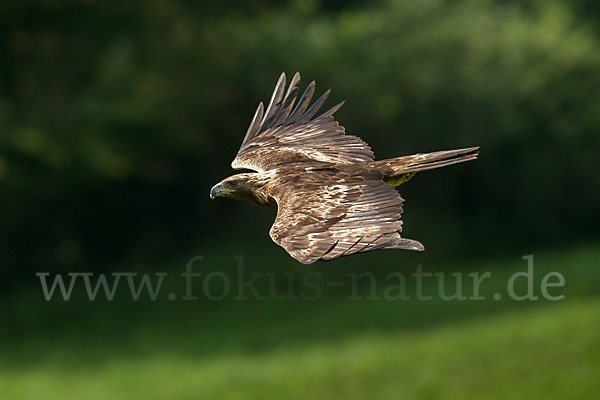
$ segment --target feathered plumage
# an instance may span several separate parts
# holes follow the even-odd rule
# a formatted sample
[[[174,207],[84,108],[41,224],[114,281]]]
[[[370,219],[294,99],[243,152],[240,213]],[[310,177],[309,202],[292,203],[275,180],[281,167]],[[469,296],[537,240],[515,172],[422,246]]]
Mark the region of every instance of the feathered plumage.
[[[417,172],[475,159],[478,147],[407,156],[374,162],[374,155],[367,143],[355,136],[345,135],[344,129],[332,116],[342,106],[342,102],[320,115],[315,117],[329,95],[329,89],[310,106],[315,90],[315,82],[311,82],[297,102],[299,73],[294,75],[286,92],[286,75],[282,73],[266,108],[260,103],[250,124],[238,153],[232,163],[233,169],[249,169],[257,172],[233,175],[211,188],[211,197],[226,196],[248,201],[258,205],[278,208],[277,216],[270,232],[271,238],[297,260],[307,264],[319,260],[328,260],[341,256],[383,248],[423,250],[421,242],[400,237],[402,225],[401,217],[403,200],[393,186],[408,180]]]

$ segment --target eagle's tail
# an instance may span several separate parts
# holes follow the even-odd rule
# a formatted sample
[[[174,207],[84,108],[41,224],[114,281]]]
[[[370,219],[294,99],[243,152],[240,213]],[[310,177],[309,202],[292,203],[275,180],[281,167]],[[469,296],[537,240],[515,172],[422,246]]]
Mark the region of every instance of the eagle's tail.
[[[383,173],[385,181],[395,186],[399,185],[409,180],[417,172],[446,166],[476,159],[478,155],[478,151],[479,147],[472,147],[463,149],[411,155],[378,161],[373,162],[371,165]]]

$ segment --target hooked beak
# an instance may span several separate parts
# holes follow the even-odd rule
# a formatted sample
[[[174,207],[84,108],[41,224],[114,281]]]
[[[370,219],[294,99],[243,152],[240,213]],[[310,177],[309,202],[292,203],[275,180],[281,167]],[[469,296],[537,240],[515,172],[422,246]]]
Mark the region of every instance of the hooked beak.
[[[213,199],[217,197],[227,196],[226,195],[231,192],[230,188],[228,187],[230,186],[225,183],[221,182],[212,187],[210,193],[210,198]]]
[[[220,192],[222,191],[220,184],[217,184],[213,186],[210,191],[210,198],[213,199],[216,197],[218,197]]]

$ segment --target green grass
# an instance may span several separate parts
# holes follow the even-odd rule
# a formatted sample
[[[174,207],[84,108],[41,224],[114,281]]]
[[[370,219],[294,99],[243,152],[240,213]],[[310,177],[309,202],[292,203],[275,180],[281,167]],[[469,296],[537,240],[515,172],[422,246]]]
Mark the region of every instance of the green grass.
[[[508,299],[493,301],[490,295],[501,290],[512,273],[526,269],[519,257],[462,265],[449,271],[493,271],[494,277],[482,291],[489,301],[425,301],[349,300],[343,290],[325,292],[316,301],[291,301],[155,302],[40,302],[32,292],[14,296],[4,306],[0,368],[0,394],[6,399],[133,399],[137,398],[192,399],[305,399],[309,398],[344,399],[545,399],[596,398],[600,390],[600,299],[598,293],[600,248],[596,245],[536,253],[535,270],[538,278],[550,271],[560,271],[566,276],[565,301],[518,302]]]

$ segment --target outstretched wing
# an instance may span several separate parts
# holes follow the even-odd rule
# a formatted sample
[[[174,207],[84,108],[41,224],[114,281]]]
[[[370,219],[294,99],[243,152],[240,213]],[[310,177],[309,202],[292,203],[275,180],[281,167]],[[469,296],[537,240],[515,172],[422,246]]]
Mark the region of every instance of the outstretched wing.
[[[315,81],[310,83],[294,107],[298,93],[299,72],[295,74],[285,92],[286,78],[285,73],[282,72],[266,110],[261,101],[248,129],[236,158],[231,162],[234,169],[252,169],[258,171],[264,171],[288,164],[318,161],[340,163],[357,163],[373,161],[374,156],[369,146],[357,136],[345,135],[344,128],[334,119],[333,114],[343,105],[343,101],[319,116],[313,119],[331,92],[328,90],[309,107],[315,88]]]
[[[345,173],[334,168],[310,171],[301,176],[289,177],[294,180],[293,185],[282,185],[282,189],[273,194],[278,204],[278,211],[276,219],[270,231],[271,238],[297,260],[308,265],[318,260],[328,260],[341,256],[383,248],[396,248],[416,250],[425,249],[420,242],[400,237],[402,225],[401,216],[403,199],[390,185],[383,182],[379,176],[359,175]]]

